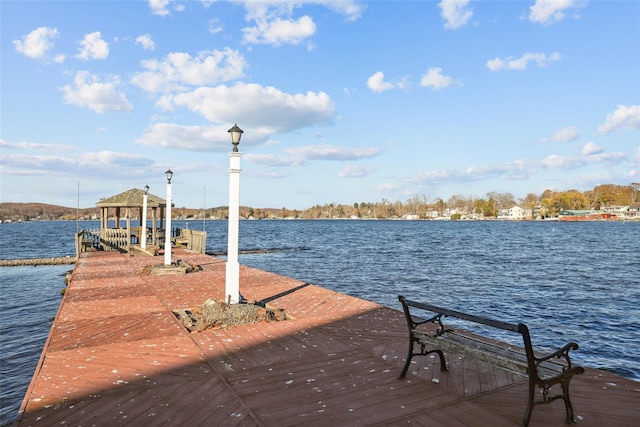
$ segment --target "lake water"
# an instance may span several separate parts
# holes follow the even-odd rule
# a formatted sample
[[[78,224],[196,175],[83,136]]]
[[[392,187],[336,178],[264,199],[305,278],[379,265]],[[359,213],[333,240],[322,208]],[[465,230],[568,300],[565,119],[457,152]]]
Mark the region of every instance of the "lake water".
[[[398,295],[510,322],[524,322],[530,327],[534,345],[542,349],[576,341],[581,347],[572,356],[581,364],[610,371],[640,382],[640,222],[569,222],[353,221],[349,220],[301,221],[274,220],[270,221],[240,221],[240,249],[266,251],[262,253],[239,255],[240,263],[300,280],[399,309]],[[0,294],[3,308],[0,312],[0,426],[14,419],[30,381],[61,299],[59,291],[64,288],[64,273],[73,266],[0,267]],[[98,228],[98,222],[35,222],[0,224],[0,259],[49,257],[74,255],[73,233],[79,228]],[[174,221],[172,226],[207,231],[207,252],[225,252],[227,242],[227,221]],[[510,336],[495,336],[517,344]],[[23,236],[38,236],[37,241]]]

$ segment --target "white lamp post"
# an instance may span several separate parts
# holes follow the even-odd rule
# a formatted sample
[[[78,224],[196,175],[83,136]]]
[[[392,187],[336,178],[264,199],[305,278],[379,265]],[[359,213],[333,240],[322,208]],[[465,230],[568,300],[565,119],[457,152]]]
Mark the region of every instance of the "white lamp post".
[[[171,254],[171,203],[172,205],[171,196],[172,198],[171,190],[171,181],[173,173],[170,169],[165,172],[167,179],[166,215],[165,236],[164,266],[170,266],[172,257]]]
[[[240,303],[239,278],[238,247],[239,235],[239,214],[240,166],[241,153],[239,152],[237,147],[240,141],[243,130],[236,125],[227,131],[230,133],[233,146],[233,150],[229,155],[230,159],[229,180],[229,204],[228,227],[228,244],[226,270],[225,291],[226,298],[229,303]]]
[[[147,208],[149,185],[144,186],[145,191],[143,195],[143,207],[141,225],[141,234],[140,238],[141,248],[146,251],[147,235],[147,226],[146,228],[147,220]]]

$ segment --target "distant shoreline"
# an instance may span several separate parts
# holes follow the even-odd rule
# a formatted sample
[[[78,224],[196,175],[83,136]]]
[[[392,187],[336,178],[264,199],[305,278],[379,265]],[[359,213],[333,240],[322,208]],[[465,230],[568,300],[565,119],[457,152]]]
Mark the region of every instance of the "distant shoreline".
[[[561,219],[557,217],[552,217],[540,219],[505,219],[492,217],[480,218],[458,218],[454,219],[447,217],[425,218],[372,218],[368,217],[356,218],[311,218],[289,217],[251,218],[245,218],[239,217],[240,221],[344,221],[423,221],[432,222],[436,221],[471,222],[477,221],[506,222],[553,222],[557,221],[568,222],[629,222],[640,221],[640,217],[636,218],[618,218],[596,219]],[[99,220],[87,219],[72,220],[66,219],[32,219],[25,221],[4,221],[0,220],[0,225],[5,224],[21,224],[37,222],[99,222]],[[202,222],[203,218],[184,218],[174,217],[173,220],[189,222]],[[208,218],[203,221],[227,221],[227,218]],[[131,220],[139,221],[138,217]]]

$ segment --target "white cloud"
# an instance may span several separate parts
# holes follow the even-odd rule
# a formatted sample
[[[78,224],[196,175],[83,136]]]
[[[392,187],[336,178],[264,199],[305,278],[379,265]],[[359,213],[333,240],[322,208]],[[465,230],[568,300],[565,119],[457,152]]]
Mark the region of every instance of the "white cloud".
[[[3,140],[0,140],[0,147],[7,149],[13,149],[35,151],[43,150],[44,151],[67,151],[72,149],[74,147],[60,144],[38,143],[32,143],[25,141],[21,141],[16,143]]]
[[[248,43],[271,44],[276,46],[284,44],[298,44],[312,35],[316,33],[316,26],[312,18],[307,15],[297,19],[293,18],[294,9],[303,4],[264,1],[262,2],[246,1],[244,5],[247,11],[246,20],[256,25],[242,29],[244,36],[244,41]]]
[[[220,51],[202,51],[195,57],[183,52],[171,52],[161,62],[155,59],[142,61],[141,65],[149,71],[137,73],[131,78],[131,83],[148,92],[154,92],[176,90],[185,90],[185,85],[199,86],[237,79],[242,77],[246,63],[244,58],[238,51],[227,48]]]
[[[246,154],[246,159],[256,164],[271,166],[297,166],[305,164],[308,161],[351,161],[375,157],[382,151],[378,148],[349,148],[326,145],[311,145],[307,146],[285,148],[283,155],[261,154]],[[375,168],[349,165],[338,175],[347,177],[364,176]]]
[[[627,153],[618,152],[608,153],[600,152],[591,154],[585,158],[585,163],[592,164],[604,163],[617,164],[625,160],[629,157]]]
[[[304,163],[304,159],[286,155],[258,154],[249,153],[245,155],[245,159],[255,164],[269,166],[281,167],[286,166],[298,166]]]
[[[535,62],[540,67],[546,67],[549,63],[558,61],[561,59],[561,55],[556,52],[548,56],[543,53],[526,53],[521,57],[517,59],[513,59],[513,57],[508,57],[503,59],[499,58],[487,61],[486,65],[491,71],[512,70],[525,70],[530,62]]]
[[[590,165],[605,163],[612,165],[616,165],[626,160],[629,156],[623,152],[609,153],[604,153],[602,149],[593,143],[587,143],[581,153],[575,156],[567,156],[551,155],[539,160],[519,160],[498,164],[482,166],[471,166],[464,170],[435,170],[419,174],[413,177],[410,181],[426,184],[461,183],[491,179],[518,180],[527,179],[534,175],[540,175],[550,170],[574,170]]]
[[[621,128],[631,130],[640,128],[640,105],[624,106],[626,105],[619,105],[613,113],[608,114],[604,123],[598,127],[597,131],[602,135]]]
[[[550,155],[538,161],[538,165],[546,169],[573,169],[576,165],[576,159],[572,157],[556,155]],[[584,162],[580,162],[581,165]]]
[[[443,0],[437,5],[441,10],[441,15],[445,21],[444,27],[447,29],[456,29],[466,25],[473,15],[473,12],[469,5],[469,0]]]
[[[88,108],[98,113],[102,114],[108,111],[128,112],[133,110],[132,106],[127,100],[124,93],[116,91],[120,83],[117,76],[112,76],[101,82],[97,76],[91,74],[87,71],[80,71],[75,74],[73,85],[66,85],[60,89],[64,92],[63,98],[65,103]]]
[[[276,46],[284,44],[300,44],[315,34],[317,29],[316,25],[312,18],[307,15],[297,18],[293,16],[296,8],[302,7],[306,4],[315,4],[323,6],[344,16],[347,22],[352,22],[359,18],[364,7],[361,3],[349,0],[340,1],[326,0],[313,0],[298,2],[264,1],[247,1],[243,2],[246,12],[246,20],[255,24],[243,29],[245,43],[251,43],[270,44]],[[312,50],[315,44],[311,43],[306,46],[308,50]]]
[[[62,156],[24,155],[2,155],[2,164],[8,167],[31,170],[35,173],[39,174],[46,170],[50,174],[80,174],[87,177],[98,177],[102,179],[108,176],[113,178],[122,177],[129,179],[133,176],[142,174],[145,169],[154,163],[151,159],[136,154],[108,151],[102,151],[78,154],[74,156],[66,155]]]
[[[169,15],[169,11],[167,9],[168,3],[169,5],[169,0],[148,0],[149,4],[149,6],[151,9],[153,14],[163,16]]]
[[[54,46],[52,39],[57,38],[59,35],[57,28],[39,27],[28,34],[22,37],[22,40],[13,40],[13,43],[17,51],[31,58],[44,58],[49,50]]]
[[[367,80],[367,86],[373,91],[377,93],[381,93],[387,90],[393,89],[395,87],[394,84],[384,81],[384,72],[379,71],[370,76]]]
[[[80,43],[81,47],[76,57],[83,60],[96,59],[106,59],[109,54],[109,46],[101,37],[101,32],[94,32],[86,35]]]
[[[350,165],[346,165],[338,174],[339,177],[347,177],[351,178],[366,177],[367,175],[375,170],[375,167],[371,166]]]
[[[321,4],[334,11],[343,15],[348,22],[352,22],[360,18],[363,10],[366,6],[361,2],[349,0],[333,1],[335,0],[315,0],[310,3],[316,3]]]
[[[156,147],[194,151],[207,152],[227,152],[231,151],[232,147],[228,131],[230,125],[205,126],[189,126],[172,123],[155,123],[148,128],[144,134],[135,141],[137,144]],[[265,143],[268,139],[268,135],[257,130],[252,129],[244,134],[240,144],[240,151],[242,151],[242,147],[249,147]]]
[[[232,123],[236,121],[256,132],[267,134],[286,132],[305,127],[329,123],[334,114],[334,105],[330,97],[325,92],[312,92],[293,94],[287,94],[273,87],[266,87],[256,84],[238,83],[234,86],[202,87],[191,92],[179,94],[163,98],[164,107],[182,106],[200,114],[212,122]]]
[[[155,123],[146,132],[146,133],[136,140],[137,144],[167,148],[181,149],[193,151],[230,151],[231,146],[227,130],[229,128],[222,126],[209,127],[201,126],[186,126],[170,123]]]
[[[452,84],[452,78],[448,76],[443,75],[441,68],[434,67],[429,69],[427,73],[422,76],[420,83],[421,86],[428,87],[432,87],[436,89],[444,88]]]
[[[357,88],[351,88],[343,87],[342,91],[345,95],[350,96],[351,96],[357,92]]]
[[[588,164],[593,164],[606,163],[615,164],[619,163],[628,157],[627,154],[619,152],[615,153],[603,153],[595,144],[591,145],[587,144],[583,149],[581,155],[577,156],[564,156],[552,155],[536,162],[531,162],[531,167],[537,169],[541,168],[546,169],[574,169],[582,167]],[[588,151],[593,150],[593,152]]]
[[[98,152],[91,152],[83,154],[78,160],[78,164],[92,166],[101,169],[111,168],[115,165],[119,167],[142,167],[151,165],[153,163],[151,159],[135,154],[107,151],[102,151]]]
[[[136,37],[135,44],[137,45],[141,45],[143,49],[152,51],[155,50],[155,44],[150,34],[149,33]]]
[[[296,20],[276,18],[267,21],[259,20],[256,26],[243,29],[245,42],[255,44],[268,44],[276,46],[284,44],[292,44],[296,45],[315,34],[316,30],[316,26],[312,19],[308,16],[304,16]]]
[[[210,34],[216,34],[222,31],[224,27],[220,24],[218,19],[217,18],[213,18],[208,21],[208,30]]]
[[[576,139],[580,136],[577,127],[571,126],[559,130],[554,133],[552,137],[546,138],[541,139],[541,142],[568,142],[572,141]]]
[[[548,25],[559,22],[564,19],[566,10],[584,7],[586,1],[582,0],[536,0],[535,4],[530,7],[530,11],[529,18],[530,22],[538,23],[544,25]]]
[[[588,142],[583,148],[582,150],[582,154],[586,156],[588,156],[602,153],[603,151],[602,147],[597,146],[596,144],[592,142]]]
[[[457,177],[463,181],[473,180],[474,181],[488,179],[495,177],[512,180],[521,180],[529,178],[531,173],[529,161],[519,160],[514,161],[501,164],[482,166],[475,166],[467,168],[462,174]]]
[[[366,158],[371,158],[377,156],[381,151],[381,149],[375,147],[367,148],[354,148],[340,147],[328,145],[311,145],[309,146],[293,147],[285,149],[285,152],[299,158],[307,160],[334,160],[338,161],[355,160]]]

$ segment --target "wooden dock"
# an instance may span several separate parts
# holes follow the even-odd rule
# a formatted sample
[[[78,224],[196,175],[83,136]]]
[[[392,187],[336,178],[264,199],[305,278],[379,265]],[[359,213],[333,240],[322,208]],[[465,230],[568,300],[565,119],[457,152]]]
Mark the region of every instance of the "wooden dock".
[[[405,380],[396,379],[407,351],[407,330],[401,311],[263,271],[241,266],[240,291],[247,300],[263,300],[294,317],[290,320],[189,333],[174,316],[172,310],[195,307],[209,298],[223,300],[225,264],[221,259],[176,248],[174,257],[200,266],[202,271],[181,275],[152,276],[141,274],[147,266],[162,263],[161,257],[130,256],[112,252],[84,252],[77,263],[20,411],[17,426],[45,425],[220,426],[491,426],[519,426],[525,410],[527,385],[522,379],[454,355],[449,355],[450,372],[441,372],[435,358],[417,358]],[[640,419],[640,383],[589,368],[585,374],[572,379],[572,400],[579,426],[637,426]],[[564,426],[564,407],[561,401],[534,408],[531,426]]]

